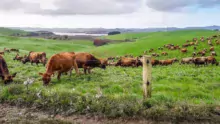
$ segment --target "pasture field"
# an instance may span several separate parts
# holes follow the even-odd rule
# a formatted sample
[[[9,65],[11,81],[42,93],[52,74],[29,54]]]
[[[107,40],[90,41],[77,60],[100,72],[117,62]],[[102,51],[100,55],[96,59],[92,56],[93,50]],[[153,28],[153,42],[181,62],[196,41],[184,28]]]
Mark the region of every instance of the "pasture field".
[[[0,102],[5,102],[17,105],[35,106],[39,109],[45,110],[54,114],[60,113],[65,115],[78,114],[85,114],[102,116],[107,117],[140,117],[148,119],[161,120],[173,119],[174,120],[206,120],[219,121],[220,95],[220,66],[195,67],[195,65],[179,65],[179,63],[169,66],[157,66],[152,68],[152,79],[153,85],[152,98],[142,102],[142,67],[136,68],[109,67],[105,70],[97,68],[93,70],[91,75],[83,75],[78,76],[73,73],[72,77],[63,74],[60,82],[54,77],[51,84],[45,88],[42,84],[41,77],[37,74],[40,72],[45,72],[45,67],[28,64],[24,65],[20,62],[12,60],[16,53],[9,53],[4,56],[9,68],[10,73],[18,72],[13,84],[7,85],[0,84]],[[170,43],[182,45],[187,40],[196,37],[206,36],[211,36],[217,33],[212,31],[195,30],[191,31],[161,32],[154,33],[132,34],[136,37],[140,37],[135,43],[128,43],[112,44],[96,48],[90,41],[58,41],[29,38],[19,38],[4,36],[0,36],[0,49],[7,48],[17,48],[21,49],[21,56],[29,51],[45,51],[49,57],[55,53],[66,51],[85,51],[93,53],[97,56],[102,57],[122,55],[126,54],[141,55],[144,51],[154,47],[157,53],[162,52],[156,49],[168,43]],[[175,57],[179,59],[183,57],[190,56],[194,47],[189,47],[190,52],[184,55],[178,51],[167,51],[169,55],[166,57],[160,57],[157,59],[165,59]],[[35,78],[35,83],[27,88],[23,83],[28,78]],[[209,48],[206,42],[199,44],[198,49]],[[220,46],[216,46],[215,51],[220,54]],[[220,61],[219,55],[216,59]],[[115,37],[124,37],[120,35]]]

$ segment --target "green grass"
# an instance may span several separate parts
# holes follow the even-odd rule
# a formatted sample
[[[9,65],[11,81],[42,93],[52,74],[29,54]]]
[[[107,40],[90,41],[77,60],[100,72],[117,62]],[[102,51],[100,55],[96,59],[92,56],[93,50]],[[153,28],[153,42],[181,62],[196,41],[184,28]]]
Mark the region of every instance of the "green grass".
[[[47,87],[42,86],[41,77],[37,74],[40,72],[45,72],[45,67],[41,66],[31,66],[30,64],[24,65],[19,62],[11,61],[15,54],[11,53],[4,56],[6,60],[11,73],[18,72],[14,84],[5,86],[1,82],[0,89],[0,102],[8,102],[16,104],[34,105],[42,109],[55,113],[63,113],[67,115],[72,114],[89,114],[107,117],[141,117],[153,119],[167,119],[182,120],[187,119],[191,120],[200,119],[208,119],[217,116],[216,113],[220,104],[220,66],[196,67],[193,65],[180,65],[177,63],[171,66],[161,67],[162,66],[153,67],[152,71],[152,98],[146,101],[142,102],[142,68],[132,68],[108,67],[105,71],[98,68],[94,69],[92,75],[84,75],[76,76],[74,73],[71,78],[69,76],[63,75],[60,82],[54,77],[51,84]],[[96,48],[88,41],[58,41],[39,39],[28,38],[4,37],[0,37],[0,46],[10,48],[19,48],[23,50],[21,54],[31,51],[45,51],[50,56],[55,53],[63,51],[90,51],[101,57],[128,54],[140,55],[142,51],[151,48],[157,48],[167,43],[172,43],[181,45],[186,40],[194,37],[211,36],[217,32],[203,31],[185,31],[169,32],[143,33],[147,36],[137,35],[141,37],[134,43],[124,43],[104,46]],[[30,88],[29,94],[26,94],[26,89],[23,83],[28,77],[35,78],[35,83]],[[161,57],[160,59],[170,58],[175,57],[180,58],[191,55],[191,53],[183,55],[177,51],[168,51],[169,57]],[[198,49],[208,48],[207,43],[200,43]],[[216,49],[217,54],[220,53],[219,45]],[[97,97],[101,90],[103,97]],[[190,53],[193,47],[190,47]]]
[[[12,35],[17,33],[21,34],[25,34],[28,32],[22,31],[24,30],[12,29],[1,27],[0,27],[0,35]]]
[[[116,56],[120,55],[131,54],[137,56],[142,55],[145,50],[149,50],[150,48],[154,48],[156,53],[161,53],[161,51],[158,51],[157,48],[169,43],[176,45],[180,45],[184,44],[186,40],[190,40],[195,37],[199,38],[203,36],[208,37],[218,33],[214,31],[204,30],[182,30],[184,31],[167,32],[163,32],[145,33],[141,33],[130,35],[136,37],[140,36],[141,37],[135,41],[137,42],[131,42],[115,44],[105,45],[107,46],[98,47],[97,49],[91,50],[90,51],[95,54],[101,56],[107,56],[105,57],[112,56]],[[181,55],[181,54],[174,51],[174,53],[170,51],[167,52],[171,54],[167,57],[174,57],[177,55]],[[209,48],[206,41],[203,45],[199,45],[198,49],[203,49],[203,47],[210,49]],[[120,34],[122,35],[118,35],[112,36],[116,39],[117,39],[127,34]],[[191,56],[192,52],[193,47],[190,48],[190,54]],[[219,46],[217,50],[220,51]],[[188,56],[189,56],[189,54],[185,54]]]
[[[93,43],[90,41],[85,41],[81,40],[77,41],[57,41],[44,39],[28,38],[11,37],[7,36],[1,36],[0,41],[0,49],[4,50],[3,49],[4,47],[9,48],[17,48],[24,52],[28,53],[28,51],[43,51],[47,53],[50,57],[53,54],[61,52],[70,51],[83,51],[89,49],[94,48]]]

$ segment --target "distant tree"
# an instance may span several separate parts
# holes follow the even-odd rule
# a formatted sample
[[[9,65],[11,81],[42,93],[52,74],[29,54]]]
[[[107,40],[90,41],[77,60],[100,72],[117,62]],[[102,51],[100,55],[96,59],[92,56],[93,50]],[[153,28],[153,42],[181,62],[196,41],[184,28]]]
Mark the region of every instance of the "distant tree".
[[[214,29],[214,31],[219,31],[219,29]]]
[[[111,31],[113,32],[109,32],[108,35],[114,35],[121,34],[121,32],[117,31]]]

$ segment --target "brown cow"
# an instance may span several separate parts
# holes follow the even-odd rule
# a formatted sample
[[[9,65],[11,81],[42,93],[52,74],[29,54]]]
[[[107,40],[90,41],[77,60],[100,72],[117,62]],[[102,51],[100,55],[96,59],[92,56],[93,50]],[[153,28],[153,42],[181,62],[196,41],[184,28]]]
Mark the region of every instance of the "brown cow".
[[[7,84],[13,82],[13,78],[15,77],[17,73],[15,73],[11,75],[9,73],[8,67],[6,62],[2,56],[0,56],[0,75],[5,84]]]
[[[24,58],[21,56],[19,56],[19,54],[15,54],[17,55],[12,59],[15,60],[20,61]]]
[[[178,61],[175,57],[174,59],[162,60],[159,61],[160,65],[167,65],[165,66],[169,65],[172,65],[173,63]]]
[[[4,48],[4,52],[6,52],[10,53],[10,50],[6,48]]]
[[[136,58],[127,58],[123,57],[119,60],[118,61],[115,66],[129,67],[130,66],[134,67],[137,66],[138,58],[134,59]]]
[[[212,56],[207,56],[209,57],[205,57],[207,58],[207,62],[208,64],[212,64],[212,65],[216,64],[217,67],[219,63],[217,62],[216,58],[215,58]]]
[[[183,49],[184,47],[188,47],[192,45],[189,44],[184,44],[182,45]]]
[[[160,65],[159,64],[159,60],[152,59],[151,62],[152,66]]]
[[[49,84],[51,80],[51,76],[55,74],[55,72],[59,72],[58,73],[57,79],[60,80],[61,74],[64,73],[70,72],[70,77],[71,75],[73,67],[78,75],[79,74],[78,65],[77,67],[76,57],[74,52],[63,52],[65,53],[61,53],[53,55],[49,60],[46,67],[46,72],[44,73],[40,73],[38,74],[42,76],[42,78],[44,85],[48,85]]]
[[[46,53],[44,52],[33,52],[31,51],[27,57],[22,60],[23,64],[28,63],[26,62],[31,62],[31,64],[32,66],[34,62],[35,63],[38,65],[40,63],[42,63],[45,67],[47,59],[46,57]]]
[[[217,40],[216,43],[216,45],[220,45],[220,41]]]
[[[213,46],[213,45],[211,41],[212,40],[208,40],[208,45]]]
[[[210,51],[214,51],[214,47],[210,47]]]
[[[167,56],[169,54],[166,52],[162,52],[161,55]]]
[[[84,70],[84,74],[87,74],[87,70],[89,74],[91,73],[91,69],[96,68],[94,67],[99,67],[103,69],[106,69],[106,67],[108,63],[109,62],[105,59],[98,59],[92,55],[88,53],[76,53],[76,60],[78,67],[79,68],[83,68]]]
[[[182,54],[183,53],[187,53],[187,49],[186,48],[182,48],[184,49],[181,49]]]
[[[205,50],[201,50],[203,51],[200,51],[196,54],[198,55],[205,56],[206,52]]]
[[[192,56],[195,57],[196,56],[196,52],[193,52]]]
[[[19,52],[19,49],[10,49],[11,52]]]
[[[149,51],[150,53],[154,51],[155,50],[151,48]]]
[[[190,42],[191,47],[193,45],[195,45],[195,42]]]
[[[0,55],[4,55],[4,52],[0,52]]]
[[[211,56],[217,56],[216,52],[214,51],[212,51],[211,54]]]
[[[182,64],[189,64],[193,62],[193,57],[188,57],[190,58],[182,58],[181,62],[179,63]]]
[[[159,54],[155,53],[153,53],[152,56],[157,57],[159,57]]]
[[[195,57],[197,58],[193,58],[193,63],[196,65],[194,66],[205,65],[203,66],[207,65],[208,59],[205,57]]]

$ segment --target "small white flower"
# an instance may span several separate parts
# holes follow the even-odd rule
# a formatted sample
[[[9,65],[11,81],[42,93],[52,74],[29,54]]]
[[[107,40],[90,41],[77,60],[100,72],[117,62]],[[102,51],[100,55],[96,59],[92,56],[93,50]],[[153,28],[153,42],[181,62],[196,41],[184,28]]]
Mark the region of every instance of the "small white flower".
[[[75,91],[75,88],[71,89],[74,91]]]
[[[24,80],[24,85],[30,85],[34,83],[34,79],[32,79],[28,78],[25,82]]]

